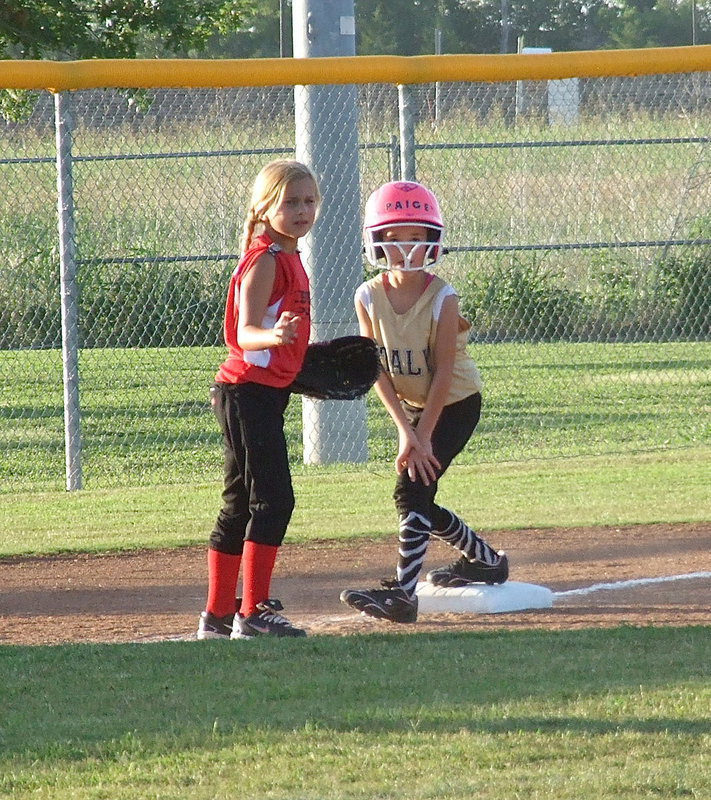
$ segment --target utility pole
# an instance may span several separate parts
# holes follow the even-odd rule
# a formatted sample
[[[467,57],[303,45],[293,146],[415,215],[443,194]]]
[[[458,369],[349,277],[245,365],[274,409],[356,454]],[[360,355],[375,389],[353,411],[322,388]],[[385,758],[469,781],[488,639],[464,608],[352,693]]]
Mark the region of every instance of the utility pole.
[[[509,52],[509,37],[510,33],[509,16],[509,0],[501,0],[501,27],[500,50],[501,55]]]
[[[319,180],[323,197],[323,205],[317,223],[302,243],[302,252],[311,283],[312,309],[312,341],[323,341],[355,333],[358,329],[353,303],[354,292],[363,279],[362,247],[360,223],[360,192],[358,134],[358,95],[356,85],[309,85],[295,87],[296,157],[313,169]],[[302,402],[304,461],[310,464],[324,464],[339,461],[361,462],[367,460],[367,427],[364,401],[321,401],[304,397]],[[355,29],[354,0],[292,0],[294,56],[298,58],[355,56]]]

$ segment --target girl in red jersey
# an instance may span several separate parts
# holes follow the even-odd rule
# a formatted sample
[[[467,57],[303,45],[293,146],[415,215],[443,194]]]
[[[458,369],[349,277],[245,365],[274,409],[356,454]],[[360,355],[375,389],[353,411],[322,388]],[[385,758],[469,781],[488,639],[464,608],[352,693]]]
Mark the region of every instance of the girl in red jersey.
[[[241,259],[231,278],[226,302],[224,336],[229,354],[218,370],[212,392],[212,405],[222,431],[225,455],[223,503],[208,543],[208,600],[199,622],[197,638],[251,638],[262,634],[280,636],[306,636],[281,615],[282,603],[269,597],[273,567],[295,504],[282,417],[290,396],[289,387],[301,368],[310,335],[310,285],[300,259],[297,241],[311,230],[322,200],[317,180],[309,168],[294,160],[276,160],[266,165],[257,175],[244,228]],[[240,569],[242,573],[243,598],[238,610],[235,595]]]

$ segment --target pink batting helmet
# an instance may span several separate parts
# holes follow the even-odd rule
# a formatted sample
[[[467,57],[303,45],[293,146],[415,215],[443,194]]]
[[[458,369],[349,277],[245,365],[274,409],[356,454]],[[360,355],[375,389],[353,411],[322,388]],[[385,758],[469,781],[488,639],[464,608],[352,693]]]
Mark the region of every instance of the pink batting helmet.
[[[384,184],[369,196],[365,207],[363,232],[366,256],[373,266],[389,267],[387,255],[379,244],[382,240],[383,229],[406,225],[424,225],[428,230],[427,266],[432,266],[437,263],[443,253],[442,241],[444,227],[437,199],[431,191],[421,184],[407,181],[396,181]],[[406,269],[410,268],[408,259]]]

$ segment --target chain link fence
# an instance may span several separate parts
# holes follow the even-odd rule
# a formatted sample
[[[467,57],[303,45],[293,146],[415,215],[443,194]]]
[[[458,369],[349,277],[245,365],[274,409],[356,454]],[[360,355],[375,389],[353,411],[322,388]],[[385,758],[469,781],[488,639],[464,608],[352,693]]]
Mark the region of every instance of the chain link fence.
[[[336,318],[316,315],[323,331],[356,332],[351,280],[343,279],[345,215],[383,181],[412,177],[431,187],[441,201],[449,253],[439,272],[458,289],[464,314],[474,323],[471,350],[485,380],[483,420],[462,462],[511,460],[709,445],[711,290],[711,85],[708,72],[635,78],[595,78],[486,84],[464,83],[328,87],[337,96],[350,91],[357,107],[357,175],[344,174],[338,159],[340,131],[347,138],[341,103],[333,102],[320,126],[336,138],[334,162],[318,168],[345,188],[332,196],[328,227],[318,229],[329,270],[318,271],[316,293],[335,300]],[[65,486],[67,385],[74,387],[79,414],[74,431],[86,487],[218,480],[221,470],[220,439],[208,402],[208,388],[225,353],[221,336],[225,294],[254,177],[266,161],[299,154],[293,86],[220,90],[160,90],[133,94],[106,89],[63,93],[70,172],[58,181],[54,100],[44,92],[26,122],[0,124],[0,440],[3,491],[54,489]],[[394,431],[375,398],[333,406],[329,461],[381,461],[394,456]],[[286,427],[294,465],[303,462],[310,444],[310,418],[322,405],[292,398]],[[76,374],[68,374],[62,298],[75,291]],[[355,447],[348,426],[355,412],[367,420],[367,447]],[[75,267],[74,288],[60,281],[61,250],[68,247]],[[360,261],[348,268],[357,282],[370,275]],[[58,237],[58,217],[65,222],[65,239]]]

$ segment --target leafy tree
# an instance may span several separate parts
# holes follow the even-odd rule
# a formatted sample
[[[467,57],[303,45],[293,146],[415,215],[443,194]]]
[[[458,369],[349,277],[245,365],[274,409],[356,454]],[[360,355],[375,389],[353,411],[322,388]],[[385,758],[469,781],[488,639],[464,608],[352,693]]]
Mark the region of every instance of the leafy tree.
[[[596,49],[605,45],[609,33],[601,23],[600,11],[608,8],[606,0],[479,0],[355,0],[358,54],[390,54],[413,55],[428,54],[434,52],[434,32],[437,27],[442,31],[443,53],[497,53],[501,51],[503,16],[506,7],[509,28],[508,51],[514,51],[519,37],[529,46],[550,47],[554,50]]]
[[[363,55],[381,54],[388,55],[419,55],[434,52],[434,32],[437,26],[439,12],[437,0],[358,0],[355,4],[356,20],[356,53]]]
[[[243,18],[253,7],[252,0],[0,0],[0,58],[23,59],[53,59],[132,58],[138,55],[173,55],[184,56],[203,49],[214,31],[229,32],[239,28]],[[32,112],[36,98],[36,93],[19,91],[0,91],[0,115],[18,121]]]
[[[514,51],[519,36],[526,46],[551,47],[554,51],[587,50],[623,47],[628,48],[692,44],[691,11],[694,2],[696,11],[697,43],[711,42],[711,3],[707,0],[355,0],[358,54],[426,54],[434,52],[434,29],[441,28],[443,38],[443,53],[494,53],[500,51],[502,38],[502,15],[506,7],[509,29],[508,51]]]
[[[594,49],[604,46],[606,34],[600,27],[600,11],[607,8],[605,0],[529,0],[512,0],[510,10],[510,21],[513,41],[522,37],[524,46],[549,47],[555,51],[565,51],[583,49]]]
[[[602,11],[601,15],[608,34],[608,47],[633,48],[690,45],[692,41],[692,0],[619,0]],[[711,21],[709,17],[709,7],[697,1],[697,44],[711,42]]]
[[[443,33],[443,52],[454,53],[496,53],[500,52],[502,31],[501,26],[501,5],[498,0],[482,2],[464,2],[460,0],[443,0],[440,4],[439,26]]]
[[[130,58],[137,56],[143,40],[159,40],[165,54],[186,55],[191,51],[201,51],[214,31],[226,32],[238,29],[244,17],[253,7],[253,0],[0,0],[0,57],[41,59]]]
[[[293,52],[292,41],[292,7],[291,0],[256,0],[252,4],[253,8],[244,18],[241,28],[230,33],[218,32],[213,35],[207,45],[206,52],[210,55],[225,58],[273,58],[281,56],[291,57]]]

